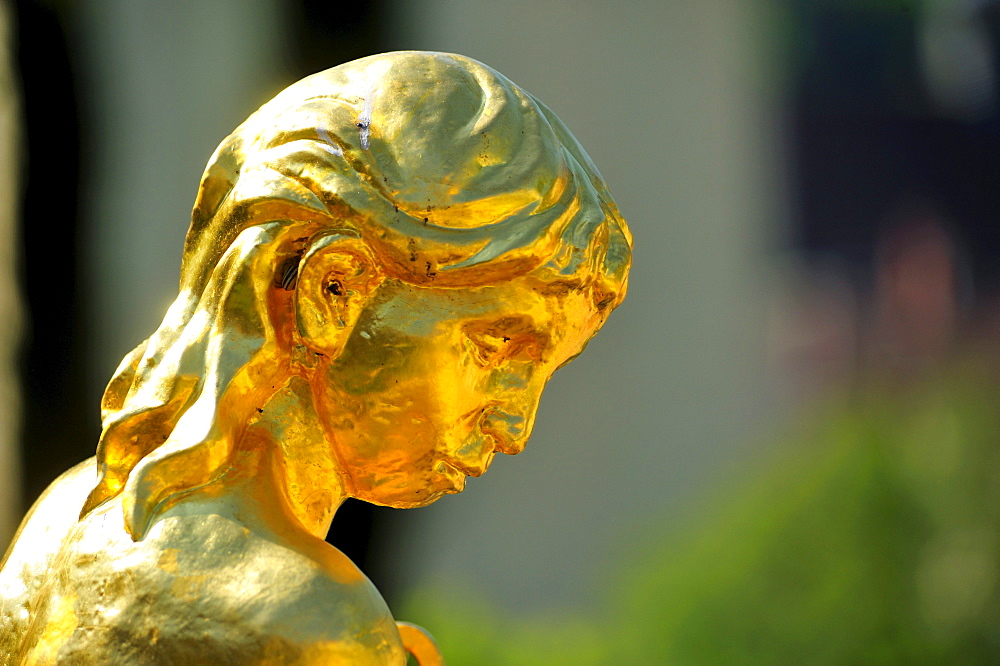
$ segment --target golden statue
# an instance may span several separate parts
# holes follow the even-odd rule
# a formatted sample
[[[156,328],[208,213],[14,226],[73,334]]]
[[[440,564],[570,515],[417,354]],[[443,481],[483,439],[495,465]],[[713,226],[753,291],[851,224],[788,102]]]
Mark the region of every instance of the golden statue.
[[[7,664],[291,663],[404,664],[410,652],[422,665],[442,663],[435,645],[421,629],[394,620],[377,590],[349,559],[323,541],[337,507],[348,497],[398,508],[425,506],[486,471],[496,451],[515,455],[525,447],[543,386],[554,371],[578,355],[625,295],[631,237],[595,166],[562,123],[539,101],[493,70],[464,56],[404,51],[369,57],[313,75],[289,87],[253,115],[217,148],[201,181],[184,250],[179,295],[156,332],[122,361],[102,400],[103,432],[95,456],[56,479],[27,515],[0,569],[0,662]]]

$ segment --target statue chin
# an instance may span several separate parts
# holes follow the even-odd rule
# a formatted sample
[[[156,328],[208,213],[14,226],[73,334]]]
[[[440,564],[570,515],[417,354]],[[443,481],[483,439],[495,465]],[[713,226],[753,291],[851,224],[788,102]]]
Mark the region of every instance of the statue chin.
[[[338,507],[349,497],[398,508],[424,507],[486,472],[496,453],[516,454],[524,448],[545,385],[555,371],[580,354],[625,295],[632,243],[630,232],[588,156],[551,110],[496,71],[467,57],[443,53],[397,52],[361,59],[305,78],[266,104],[223,141],[204,172],[185,245],[179,295],[157,331],[124,359],[102,399],[103,432],[95,456],[57,478],[27,515],[0,574],[0,663],[291,663],[405,664],[409,654],[423,665],[444,663],[430,636],[417,626],[396,622],[380,594],[348,558],[322,540]]]
[[[408,479],[399,479],[400,483],[394,485],[391,479],[385,484],[376,488],[357,490],[353,497],[377,505],[400,509],[417,508],[428,506],[446,495],[460,493],[465,489],[467,478],[466,474],[451,467],[444,463],[438,463],[430,473],[421,477],[422,483],[411,487],[403,485]]]

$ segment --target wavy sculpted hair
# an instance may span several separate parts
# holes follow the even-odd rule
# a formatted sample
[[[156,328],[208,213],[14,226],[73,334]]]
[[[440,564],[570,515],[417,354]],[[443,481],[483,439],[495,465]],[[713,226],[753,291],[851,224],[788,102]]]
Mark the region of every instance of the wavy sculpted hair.
[[[547,107],[494,70],[465,56],[399,51],[354,61],[302,79],[268,102],[220,144],[203,174],[184,248],[179,294],[157,331],[123,360],[102,398],[103,430],[97,453],[99,479],[80,515],[121,494],[126,526],[133,538],[142,539],[154,515],[184,492],[213,482],[228,470],[236,446],[231,434],[241,426],[228,406],[273,384],[252,361],[264,351],[292,340],[295,320],[288,297],[296,264],[318,240],[332,233],[362,239],[386,276],[417,285],[462,288],[533,272],[549,282],[564,281],[589,291],[604,316],[624,298],[632,238],[595,166],[571,134]]]

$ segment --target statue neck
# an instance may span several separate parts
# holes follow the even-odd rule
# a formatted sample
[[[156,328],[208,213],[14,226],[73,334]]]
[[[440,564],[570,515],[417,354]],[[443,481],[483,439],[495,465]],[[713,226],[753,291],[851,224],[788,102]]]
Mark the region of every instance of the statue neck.
[[[277,497],[306,530],[321,539],[325,538],[336,511],[346,498],[342,472],[312,403],[312,391],[305,379],[293,377],[261,406],[252,408],[247,420],[248,424],[236,447],[242,455],[257,459],[260,465],[256,481],[273,487]]]

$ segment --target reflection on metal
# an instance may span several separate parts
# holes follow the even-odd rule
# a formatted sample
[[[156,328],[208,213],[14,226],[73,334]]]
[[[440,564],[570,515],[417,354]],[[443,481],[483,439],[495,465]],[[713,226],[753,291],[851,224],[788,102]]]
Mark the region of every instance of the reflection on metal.
[[[351,561],[323,541],[336,508],[348,497],[399,508],[424,506],[486,471],[496,452],[519,453],[530,434],[540,394],[551,373],[580,353],[625,294],[632,240],[595,167],[561,122],[542,104],[487,66],[456,55],[404,52],[362,59],[303,79],[266,104],[221,144],[203,175],[184,252],[179,296],[154,334],[123,360],[101,403],[104,428],[96,455],[57,479],[28,515],[0,571],[0,651],[10,663],[404,663],[408,651],[422,664],[442,663],[432,640],[414,625],[395,623],[379,593]]]

